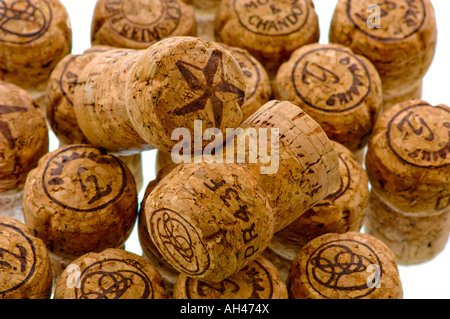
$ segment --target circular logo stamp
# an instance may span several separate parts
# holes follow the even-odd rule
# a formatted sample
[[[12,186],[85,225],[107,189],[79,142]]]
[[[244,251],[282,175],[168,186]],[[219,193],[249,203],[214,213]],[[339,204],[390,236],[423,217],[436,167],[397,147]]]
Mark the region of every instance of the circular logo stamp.
[[[152,282],[145,273],[138,267],[136,263],[127,260],[115,259],[106,259],[92,264],[86,267],[81,273],[77,279],[77,284],[75,288],[75,299],[153,299],[154,295]]]
[[[446,167],[450,165],[450,108],[443,106],[432,106],[428,104],[417,104],[403,109],[393,116],[388,125],[386,133],[387,144],[391,151],[403,162],[417,167],[434,168]]]
[[[307,0],[299,0],[295,1],[289,0],[234,0],[234,10],[242,26],[253,33],[266,36],[285,36],[296,32],[303,28],[307,21],[310,13],[310,9]]]
[[[374,291],[381,279],[382,267],[380,260],[372,248],[362,242],[346,239],[328,242],[319,247],[310,255],[306,265],[306,275],[309,285],[318,293],[326,298],[332,298],[336,295],[336,291],[345,291],[352,298],[357,299],[368,295]],[[375,276],[373,270],[377,270]]]
[[[362,0],[348,0],[346,9],[349,19],[356,28],[368,36],[380,41],[396,41],[408,38],[419,30],[424,24],[426,16],[426,10],[423,0],[398,0],[384,1]],[[377,21],[377,18],[379,22],[376,26],[372,21]]]
[[[235,299],[238,295],[240,299],[271,299],[273,295],[273,280],[268,270],[257,260],[256,260],[245,267],[237,274],[218,283],[204,282],[190,278],[186,278],[186,295],[188,299],[195,299],[198,297],[209,298],[212,294],[220,296],[219,299]]]
[[[148,1],[138,0],[108,0],[105,4],[105,9],[110,27],[118,34],[130,40],[143,43],[152,42],[165,38],[174,32],[178,26],[182,13],[179,1],[171,0]]]
[[[44,191],[51,200],[58,205],[66,209],[79,212],[92,212],[103,209],[121,197],[127,185],[126,171],[124,165],[118,160],[101,149],[93,146],[79,145],[66,148],[55,154],[47,163],[43,172],[42,179]]]
[[[5,246],[0,244],[0,264],[2,271],[0,271],[0,282],[2,283],[0,287],[0,296],[4,295],[18,289],[27,283],[34,274],[36,270],[36,258],[35,247],[31,239],[21,230],[15,226],[4,223],[0,223],[0,235],[3,238],[8,238],[9,245]]]
[[[232,54],[236,59],[242,71],[245,78],[246,88],[252,89],[248,92],[246,91],[245,99],[250,100],[256,93],[261,82],[261,75],[260,71],[258,67],[255,63],[249,56],[249,55],[245,53],[239,49],[231,49]]]
[[[163,255],[170,261],[172,265],[176,266],[184,272],[191,275],[200,275],[208,270],[210,263],[210,258],[209,253],[204,245],[198,232],[187,220],[177,213],[168,209],[161,209],[156,211],[151,215],[150,222],[150,231],[153,241]]]
[[[47,0],[16,0],[14,1],[0,1],[0,42],[15,44],[24,44],[29,43],[41,37],[48,29],[52,20],[52,10]]]
[[[310,51],[301,56],[296,62],[292,71],[291,79],[297,96],[307,105],[322,112],[337,113],[349,111],[359,106],[369,94],[371,90],[371,82],[369,72],[364,63],[355,55],[345,50],[337,48],[319,48]]]

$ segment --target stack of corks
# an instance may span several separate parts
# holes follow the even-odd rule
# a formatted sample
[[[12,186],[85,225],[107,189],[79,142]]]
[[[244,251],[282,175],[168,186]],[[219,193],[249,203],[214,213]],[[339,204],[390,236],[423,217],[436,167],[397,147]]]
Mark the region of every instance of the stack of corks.
[[[442,251],[448,241],[450,229],[450,159],[448,155],[450,148],[450,108],[445,105],[433,106],[422,100],[413,100],[400,103],[385,112],[376,125],[368,147],[366,166],[372,188],[371,193],[370,208],[365,226],[366,232],[382,240],[392,249],[400,263],[405,265],[422,263],[430,260]]]
[[[420,99],[422,95],[422,86],[423,78],[431,64],[435,53],[437,38],[436,21],[433,7],[430,0],[410,0],[388,1],[374,6],[374,2],[370,0],[357,1],[353,0],[339,0],[331,23],[329,35],[330,42],[343,44],[349,47],[356,53],[366,56],[376,67],[382,80],[383,87],[384,109],[388,109],[397,103],[412,99]]]
[[[65,8],[59,0],[31,0],[27,1],[5,0],[0,3],[0,80],[12,83],[28,91],[31,96],[44,112],[45,107],[45,92],[48,80],[53,69],[61,59],[71,52],[72,44],[72,33],[69,16]]]

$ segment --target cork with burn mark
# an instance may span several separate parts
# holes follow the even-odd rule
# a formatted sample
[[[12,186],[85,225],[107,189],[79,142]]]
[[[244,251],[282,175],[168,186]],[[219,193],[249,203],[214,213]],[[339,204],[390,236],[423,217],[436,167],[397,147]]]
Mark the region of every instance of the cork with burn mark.
[[[299,250],[311,240],[321,235],[328,233],[344,233],[354,231],[359,232],[363,225],[366,215],[369,203],[369,186],[367,174],[365,170],[361,164],[357,162],[355,158],[349,150],[337,142],[332,143],[338,155],[339,159],[340,182],[338,187],[324,199],[294,221],[281,230],[275,233],[269,246],[273,251],[292,262]]]
[[[42,239],[50,251],[59,256],[73,259],[86,253],[93,251],[97,252],[109,248],[116,248],[123,244],[129,236],[135,223],[137,215],[137,196],[135,183],[132,174],[124,163],[114,156],[107,154],[105,150],[91,145],[76,144],[62,147],[42,157],[37,168],[30,172],[25,185],[23,205],[26,224],[33,230],[37,237]]]
[[[362,149],[366,146],[374,125],[382,108],[383,102],[381,81],[377,71],[371,62],[363,56],[353,53],[351,49],[337,44],[311,44],[296,50],[287,62],[280,67],[274,84],[275,98],[289,101],[298,106],[319,123],[330,139],[335,140],[355,152]]]
[[[356,232],[349,232],[344,234],[326,234],[315,238],[300,250],[294,260],[289,275],[287,285],[290,299],[403,299],[402,285],[395,256],[387,246],[376,238],[369,235]]]
[[[242,113],[240,108],[244,101],[245,95],[245,80],[242,72],[238,64],[231,54],[219,44],[192,37],[173,37],[161,41],[155,44],[141,54],[130,69],[125,86],[125,102],[131,122],[136,130],[147,143],[163,151],[170,152],[176,143],[171,137],[174,131],[179,128],[186,130],[191,134],[191,146],[194,151],[194,132],[196,120],[201,120],[202,134],[209,128],[217,128],[225,133],[225,128],[237,128],[241,122]],[[203,141],[203,146],[208,145],[210,141]]]
[[[133,253],[123,250],[110,248],[98,253],[92,252],[79,257],[70,264],[63,273],[58,281],[55,292],[55,299],[126,299],[130,300],[147,299],[167,299],[168,295],[165,289],[161,276],[155,267],[144,258]]]
[[[91,43],[94,45],[106,45],[119,48],[146,49],[155,43],[166,38],[176,36],[197,36],[197,26],[193,7],[182,0],[98,0],[96,4],[93,15],[91,29]]]
[[[320,34],[318,19],[312,0],[303,0],[299,1],[283,0],[255,1],[249,0],[223,0],[221,4],[216,19],[216,40],[232,46],[246,48],[250,53],[262,63],[270,74],[275,74],[281,63],[288,59],[294,50],[306,44],[318,42]]]
[[[335,9],[329,32],[329,39],[331,43],[338,43],[348,46],[357,54],[365,55],[373,63],[379,72],[383,86],[383,93],[388,97],[387,103],[393,105],[389,101],[395,96],[404,96],[413,87],[417,87],[429,68],[433,60],[436,48],[437,38],[437,28],[434,10],[430,0],[410,0],[390,1],[379,4],[378,8],[374,8],[373,1],[369,0],[358,1],[354,0],[339,0]],[[378,12],[380,15],[378,20],[373,18]]]
[[[218,283],[211,283],[193,279],[183,274],[179,276],[176,282],[173,295],[174,299],[266,299],[288,299],[288,293],[285,283],[281,280],[278,269],[269,261],[263,257],[259,257],[252,262],[237,273]]]
[[[0,216],[0,250],[1,254],[0,273],[0,299],[49,299],[51,295],[52,281],[52,276],[49,258],[46,247],[40,239],[34,236],[32,231],[24,224],[10,217]]]

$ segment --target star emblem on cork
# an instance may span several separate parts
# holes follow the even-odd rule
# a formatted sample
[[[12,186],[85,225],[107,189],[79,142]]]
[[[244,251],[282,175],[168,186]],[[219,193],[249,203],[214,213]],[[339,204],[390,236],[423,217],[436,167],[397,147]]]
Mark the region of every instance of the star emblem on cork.
[[[14,138],[13,138],[7,121],[0,120],[0,132],[8,142],[10,149],[14,149],[15,147],[15,142]],[[22,113],[27,111],[27,108],[23,107],[14,106],[0,105],[0,117],[3,115],[13,113],[22,112]]]
[[[215,123],[220,127],[223,115],[223,102],[217,95],[217,93],[231,93],[236,95],[240,98],[245,98],[245,92],[237,87],[233,84],[226,81],[223,66],[223,53],[219,50],[215,49],[212,53],[205,67],[201,68],[190,63],[180,60],[176,62],[176,66],[188,84],[189,88],[194,91],[198,91],[202,92],[200,97],[182,107],[179,107],[174,110],[175,115],[183,115],[206,109],[209,100],[211,103],[214,114]],[[216,77],[220,75],[220,79],[217,84]]]

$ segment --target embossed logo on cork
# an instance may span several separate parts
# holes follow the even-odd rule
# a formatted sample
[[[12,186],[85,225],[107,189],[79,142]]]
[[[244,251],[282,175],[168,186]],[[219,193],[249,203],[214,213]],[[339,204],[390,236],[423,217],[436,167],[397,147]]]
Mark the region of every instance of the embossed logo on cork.
[[[41,37],[48,29],[52,20],[52,10],[49,4],[46,0],[17,0],[15,1],[0,1],[0,42],[3,42],[13,44],[24,44],[29,43]]]
[[[63,150],[54,155],[48,162],[43,173],[42,181],[44,190],[47,196],[55,203],[65,209],[81,212],[93,212],[104,208],[121,197],[127,185],[126,172],[122,163],[114,157],[107,154],[104,150],[95,147],[87,146],[74,145]]]
[[[348,0],[347,5],[347,15],[352,23],[356,28],[370,37],[380,41],[396,41],[408,38],[419,30],[424,24],[426,16],[426,10],[423,0],[415,0],[379,1],[374,3],[374,0],[364,0],[362,1]],[[367,9],[374,6],[375,4],[379,10],[378,24],[376,28],[371,27],[371,25],[367,23],[370,19],[371,11]]]
[[[144,43],[157,41],[166,37],[173,33],[178,26],[182,13],[179,1],[175,0],[143,1],[141,0],[108,0],[105,4],[105,8],[108,18],[109,26],[118,34],[130,40]]]
[[[372,248],[361,242],[349,239],[347,240],[335,240],[322,245],[315,250],[309,257],[306,266],[306,274],[308,282],[315,291],[326,298],[332,298],[336,296],[336,291],[344,291],[351,294],[349,296],[354,299],[364,297],[373,292],[379,285],[382,276],[382,265],[377,255]],[[373,276],[373,270],[376,270],[377,275]]]
[[[166,258],[175,266],[192,275],[198,275],[202,274],[209,269],[210,263],[210,259],[209,254],[202,242],[200,235],[194,227],[187,220],[177,213],[169,209],[161,209],[154,212],[150,219],[150,231],[153,240],[159,251],[163,253]]]
[[[306,24],[309,14],[310,9],[307,0],[234,0],[234,10],[238,18],[241,25],[248,30],[256,34],[268,36],[284,36],[299,31]]]
[[[386,137],[388,146],[398,159],[405,163],[418,167],[433,168],[438,168],[450,166],[450,108],[442,106],[432,106],[428,104],[417,104],[402,110],[393,116],[389,123],[386,133]]]
[[[84,270],[77,274],[75,286],[75,299],[127,299],[127,293],[132,293],[133,299],[152,299],[154,294],[152,282],[145,273],[139,268],[137,264],[127,260],[113,259],[106,259],[88,265]]]
[[[6,271],[0,271],[0,277],[2,284],[0,288],[0,296],[7,294],[19,288],[27,283],[34,274],[36,270],[36,258],[35,247],[31,239],[21,230],[15,226],[4,223],[0,223],[0,235],[4,238],[9,237],[9,241],[13,244],[6,247],[0,246],[0,268]],[[8,279],[2,277],[7,275]],[[14,277],[14,281],[10,279]]]
[[[337,48],[319,48],[310,51],[301,56],[296,62],[292,72],[291,79],[295,89],[296,94],[304,103],[313,108],[325,112],[333,113],[346,112],[359,106],[369,94],[371,89],[371,82],[368,70],[359,58],[347,51]],[[314,90],[315,94],[311,94],[312,89],[320,87],[320,90]],[[329,65],[333,65],[332,70]]]

